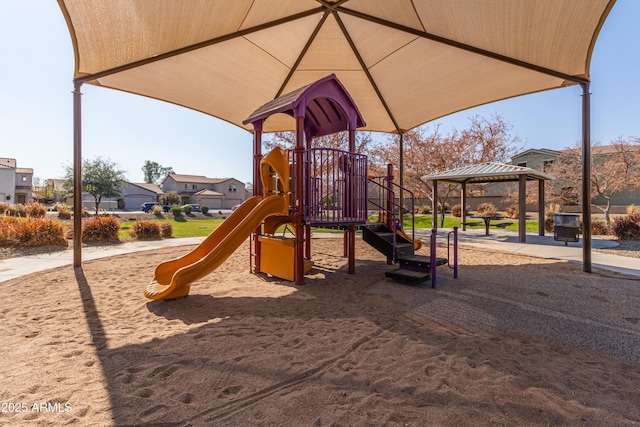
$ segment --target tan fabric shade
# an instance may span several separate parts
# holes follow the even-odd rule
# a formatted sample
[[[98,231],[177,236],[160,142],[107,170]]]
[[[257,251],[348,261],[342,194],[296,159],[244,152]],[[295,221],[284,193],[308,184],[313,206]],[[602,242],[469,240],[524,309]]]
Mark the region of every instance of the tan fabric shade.
[[[449,114],[486,103],[578,83],[583,87],[583,152],[589,157],[590,139],[589,65],[597,36],[615,0],[113,0],[57,0],[68,24],[75,52],[74,91],[74,209],[81,209],[80,187],[81,173],[80,86],[85,83],[121,90],[177,104],[208,114],[251,131],[250,125],[241,123],[249,114],[267,102],[334,73],[352,97],[366,123],[364,130],[400,133]],[[584,270],[590,272],[590,204],[583,204]],[[276,114],[264,123],[263,131],[294,130],[296,121],[284,114]],[[583,166],[583,200],[589,197],[590,165],[587,156]],[[80,265],[81,239],[74,239],[74,266]],[[74,219],[74,234],[81,235],[81,219]]]
[[[334,73],[352,96],[367,124],[365,131],[402,132],[451,113],[493,101],[588,81],[590,60],[596,38],[614,0],[549,0],[521,1],[477,0],[180,0],[58,0],[73,39],[76,60],[74,76],[76,83],[90,83],[155,98],[197,110],[250,130],[242,121],[262,103]],[[264,131],[292,130],[294,121],[285,116],[268,120]]]

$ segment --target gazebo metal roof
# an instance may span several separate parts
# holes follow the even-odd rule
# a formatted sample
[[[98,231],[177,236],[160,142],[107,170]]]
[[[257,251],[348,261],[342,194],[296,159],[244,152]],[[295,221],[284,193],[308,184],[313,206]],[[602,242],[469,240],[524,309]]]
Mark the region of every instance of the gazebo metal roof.
[[[551,180],[555,179],[553,176],[531,168],[490,162],[483,163],[472,165],[424,176],[420,179],[424,181],[440,181],[459,184],[464,183],[476,183],[499,182],[520,181],[520,176],[525,175],[527,180]]]

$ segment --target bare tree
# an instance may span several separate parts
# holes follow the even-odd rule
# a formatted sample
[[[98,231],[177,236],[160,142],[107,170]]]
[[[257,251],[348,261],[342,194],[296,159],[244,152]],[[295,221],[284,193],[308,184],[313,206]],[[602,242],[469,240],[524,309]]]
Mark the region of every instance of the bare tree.
[[[640,138],[631,138],[627,140],[619,138],[609,145],[604,145],[598,141],[593,143],[591,149],[591,204],[604,213],[606,224],[610,226],[610,213],[613,197],[621,191],[640,189]],[[555,199],[566,204],[582,203],[582,153],[581,144],[577,145],[563,151],[558,160],[552,166],[551,172],[557,178],[552,187],[552,194]]]
[[[348,151],[349,145],[348,132],[339,132],[332,134],[314,138],[312,142],[312,147],[323,148],[331,148]],[[276,132],[267,136],[263,142],[265,150],[269,151],[277,146],[285,149],[295,149],[296,141],[294,132]],[[373,147],[373,140],[370,132],[361,132],[356,132],[355,148],[356,153],[370,155]]]
[[[506,162],[522,148],[518,137],[510,134],[511,127],[499,114],[494,114],[488,119],[476,115],[469,118],[470,123],[467,129],[460,131],[455,129],[448,135],[441,135],[438,123],[432,128],[426,125],[407,132],[403,135],[404,157],[404,185],[418,197],[426,197],[433,202],[432,182],[424,182],[420,179],[422,176],[483,162]],[[387,142],[386,149],[382,148],[378,151],[386,161],[399,166],[399,136],[395,135]],[[456,195],[461,188],[456,185],[439,186],[437,202],[443,212],[449,197]]]

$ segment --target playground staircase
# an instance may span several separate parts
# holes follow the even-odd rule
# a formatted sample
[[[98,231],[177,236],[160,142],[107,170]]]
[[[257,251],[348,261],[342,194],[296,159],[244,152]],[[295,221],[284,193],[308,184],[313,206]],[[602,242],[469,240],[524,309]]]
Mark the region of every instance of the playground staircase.
[[[447,264],[447,259],[414,254],[414,244],[401,236],[392,232],[386,225],[377,223],[362,227],[363,233],[363,240],[387,257],[389,262],[398,264],[398,268],[384,273],[386,277],[409,284],[421,284],[431,279],[432,263],[436,266]]]
[[[363,226],[363,240],[387,257],[387,259],[393,262],[400,256],[410,255],[414,255],[414,247],[412,243],[398,235],[394,235],[393,231],[388,228],[385,224],[379,223],[374,223]]]

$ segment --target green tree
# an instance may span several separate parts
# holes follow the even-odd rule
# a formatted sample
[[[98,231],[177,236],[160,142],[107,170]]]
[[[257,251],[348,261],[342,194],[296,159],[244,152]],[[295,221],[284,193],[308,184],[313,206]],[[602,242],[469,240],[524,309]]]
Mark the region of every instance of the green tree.
[[[164,167],[158,163],[146,160],[143,167],[141,168],[144,174],[144,183],[154,183],[160,186],[168,174],[175,173],[172,167]]]
[[[162,195],[161,200],[163,204],[171,206],[175,205],[179,205],[181,201],[180,197],[177,192],[173,191],[168,191]]]
[[[126,179],[124,175],[125,171],[119,169],[117,164],[108,160],[104,160],[100,157],[97,157],[93,160],[84,160],[82,167],[82,191],[92,195],[95,201],[96,215],[99,213],[99,204],[103,198],[114,197],[120,197],[123,184]],[[73,166],[66,166],[64,188],[69,194],[73,194]]]

